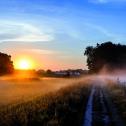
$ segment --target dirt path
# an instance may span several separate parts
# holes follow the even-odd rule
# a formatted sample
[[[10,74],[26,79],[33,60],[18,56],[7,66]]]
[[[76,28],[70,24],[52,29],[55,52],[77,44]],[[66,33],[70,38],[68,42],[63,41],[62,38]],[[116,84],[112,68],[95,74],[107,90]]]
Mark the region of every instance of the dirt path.
[[[96,86],[94,87],[93,87],[90,95],[89,98],[84,116],[83,126],[125,126],[122,120],[118,114],[118,113],[115,106],[112,102],[109,96],[104,87],[105,86]]]
[[[102,88],[98,86],[96,88],[95,96],[94,94],[93,109],[93,124],[91,125],[96,126],[113,126],[112,123],[111,118],[111,114],[108,107],[109,107],[108,104],[105,99]]]
[[[91,93],[89,97],[87,105],[86,110],[84,117],[84,121],[83,126],[92,126],[92,116],[93,102],[93,97],[95,90],[94,86],[91,91]]]

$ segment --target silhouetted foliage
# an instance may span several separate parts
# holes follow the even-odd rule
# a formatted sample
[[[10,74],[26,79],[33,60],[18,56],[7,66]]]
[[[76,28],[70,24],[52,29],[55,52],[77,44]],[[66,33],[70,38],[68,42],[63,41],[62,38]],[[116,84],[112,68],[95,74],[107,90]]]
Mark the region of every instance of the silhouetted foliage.
[[[87,65],[89,69],[89,70],[91,73],[95,73],[99,72],[102,68],[107,67],[109,71],[111,71],[115,69],[122,69],[126,68],[126,45],[116,44],[111,43],[113,42],[104,42],[106,43],[98,44],[97,43],[96,47],[90,46],[86,48],[84,55],[88,56],[87,57]]]
[[[12,73],[14,69],[13,64],[13,62],[11,60],[11,56],[0,52],[0,75],[8,74]]]

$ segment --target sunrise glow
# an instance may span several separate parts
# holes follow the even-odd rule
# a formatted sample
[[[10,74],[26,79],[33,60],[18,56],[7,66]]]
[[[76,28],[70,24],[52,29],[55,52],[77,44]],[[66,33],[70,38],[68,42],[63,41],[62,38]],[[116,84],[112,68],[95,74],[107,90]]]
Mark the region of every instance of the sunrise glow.
[[[34,64],[32,60],[30,59],[25,59],[21,58],[23,59],[17,59],[19,60],[15,61],[15,66],[14,64],[15,68],[15,69],[19,69],[24,70],[34,69]]]

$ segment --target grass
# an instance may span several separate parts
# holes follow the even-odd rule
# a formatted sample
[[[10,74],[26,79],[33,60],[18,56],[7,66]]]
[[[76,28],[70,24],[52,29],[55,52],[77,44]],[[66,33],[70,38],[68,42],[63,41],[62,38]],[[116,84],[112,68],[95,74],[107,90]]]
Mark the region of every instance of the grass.
[[[109,93],[110,98],[111,96],[112,101],[115,105],[117,108],[119,114],[123,119],[125,122],[126,125],[126,87],[122,85],[115,83],[112,82],[111,84],[110,82],[107,88],[107,89]]]
[[[39,80],[29,80],[25,79],[23,80],[15,79],[7,80],[5,77],[5,80],[0,79],[0,106],[10,104],[17,102],[27,101],[32,99],[41,95],[44,95],[50,92],[54,92],[58,90],[63,87],[69,86],[70,85],[75,81],[77,80],[73,79],[65,79],[59,78],[61,79],[51,78],[43,78]]]
[[[73,86],[65,87],[55,92],[47,94],[30,101],[26,101],[22,103],[17,103],[13,105],[9,105],[1,109],[0,110],[0,126],[78,126],[82,124],[82,119],[83,115],[86,105],[89,94],[90,93],[91,85],[83,84],[83,82],[78,82],[78,84],[76,84]]]

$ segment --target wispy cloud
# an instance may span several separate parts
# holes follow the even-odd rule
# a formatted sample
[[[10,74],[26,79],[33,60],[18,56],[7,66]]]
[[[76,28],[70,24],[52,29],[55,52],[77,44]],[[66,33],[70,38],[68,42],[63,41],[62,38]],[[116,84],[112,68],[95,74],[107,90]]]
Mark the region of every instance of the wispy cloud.
[[[106,3],[108,1],[106,0],[89,0],[89,2],[94,3]]]
[[[1,42],[7,42],[5,41],[10,42],[8,41],[13,42],[33,42],[31,43],[36,42],[41,42],[45,41],[43,42],[47,41],[51,41],[53,38],[54,37],[44,34],[29,34],[21,36],[20,36],[16,38],[12,39],[6,39]]]
[[[86,26],[92,29],[96,29],[94,30],[98,31],[107,37],[115,37],[115,35],[105,28],[99,25],[89,23],[85,23]]]
[[[122,3],[126,2],[126,0],[89,0],[89,2],[95,3],[99,3],[103,4],[108,3]]]
[[[45,41],[49,41],[53,40],[53,35],[48,33],[45,33],[45,31],[43,31],[37,27],[33,25],[25,23],[20,23],[8,21],[0,21],[0,29],[3,29],[0,32],[0,42],[10,42],[8,41],[13,42],[35,42],[42,41],[40,42]]]
[[[53,50],[49,50],[41,49],[31,48],[33,49],[22,49],[27,52],[40,54],[47,55],[56,54],[57,52]]]
[[[96,34],[97,32],[105,37],[105,40],[110,41],[117,42],[117,43],[121,42],[125,42],[126,39],[125,34],[121,34],[110,30],[102,26],[95,24],[89,23],[85,23],[85,26],[89,28],[88,29],[92,30],[96,30],[95,31]],[[104,39],[103,37],[102,39]],[[99,37],[100,39],[100,36]]]

